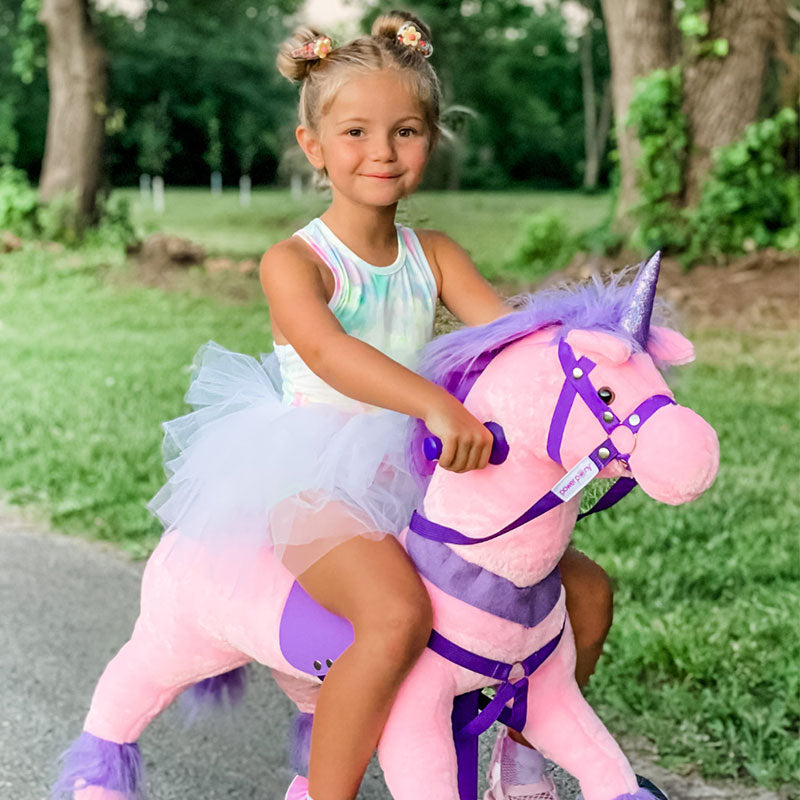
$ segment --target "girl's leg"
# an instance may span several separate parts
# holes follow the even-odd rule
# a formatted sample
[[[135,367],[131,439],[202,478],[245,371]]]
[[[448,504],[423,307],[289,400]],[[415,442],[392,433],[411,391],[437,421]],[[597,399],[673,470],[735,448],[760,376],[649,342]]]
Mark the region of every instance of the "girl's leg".
[[[570,546],[563,555],[559,565],[566,596],[566,604],[575,639],[576,657],[575,679],[579,687],[585,687],[594,671],[612,623],[613,613],[613,593],[610,580],[604,569],[580,551]],[[509,737],[518,743],[528,744],[520,733],[509,729]]]
[[[320,690],[312,731],[309,770],[309,795],[316,800],[354,800],[367,765],[374,751],[398,688],[427,644],[432,626],[432,614],[428,595],[408,556],[395,538],[388,535],[378,541],[358,536],[338,545],[299,575],[298,581],[315,600],[332,612],[348,619],[354,627],[354,642],[331,667]]]

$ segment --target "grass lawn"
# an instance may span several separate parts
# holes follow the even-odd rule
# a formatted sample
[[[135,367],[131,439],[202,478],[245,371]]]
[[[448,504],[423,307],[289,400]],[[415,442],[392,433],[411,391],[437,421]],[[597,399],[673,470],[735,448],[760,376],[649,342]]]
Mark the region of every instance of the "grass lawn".
[[[398,216],[400,221],[413,227],[431,227],[445,231],[467,249],[488,278],[513,278],[504,264],[513,250],[525,217],[545,209],[559,210],[575,233],[597,226],[608,214],[610,201],[606,194],[588,195],[566,192],[421,192],[402,202]],[[152,208],[141,203],[138,191],[129,189],[118,192],[130,200],[136,222],[146,231],[165,229],[205,245],[210,255],[221,255],[237,258],[259,258],[268,247],[304,225],[310,217],[323,212],[329,200],[325,193],[307,195],[301,200],[293,200],[285,189],[261,190],[253,194],[251,207],[242,210],[236,190],[213,196],[205,189],[167,189],[165,215],[157,215]]]
[[[800,785],[800,607],[798,542],[800,495],[796,474],[798,444],[797,347],[789,334],[766,331],[745,335],[724,330],[697,334],[698,363],[675,374],[678,400],[700,412],[719,431],[723,460],[716,485],[696,503],[683,507],[660,506],[637,491],[618,508],[580,524],[575,543],[602,564],[617,583],[615,624],[590,692],[590,700],[616,733],[649,735],[665,762],[681,770],[696,766],[707,776],[746,776],[766,787]],[[161,532],[143,506],[163,481],[160,422],[186,412],[183,402],[191,359],[199,345],[211,338],[232,349],[255,354],[270,348],[264,301],[236,303],[213,293],[168,292],[114,279],[130,269],[117,249],[99,247],[55,254],[32,248],[0,257],[0,370],[3,380],[0,426],[0,488],[11,502],[36,506],[67,532],[115,542],[138,557],[147,554]],[[167,199],[178,216],[164,219],[170,228],[228,254],[254,255],[304,222],[285,194],[264,192],[240,219],[232,196],[209,199],[187,191],[184,206]],[[458,196],[422,195],[416,214],[462,238],[481,262],[504,242],[494,223],[554,201],[550,195],[466,195],[460,212]],[[219,201],[229,210],[219,215],[206,203]],[[592,216],[588,204],[569,216]],[[205,216],[188,213],[195,203]],[[440,211],[453,227],[438,222]]]

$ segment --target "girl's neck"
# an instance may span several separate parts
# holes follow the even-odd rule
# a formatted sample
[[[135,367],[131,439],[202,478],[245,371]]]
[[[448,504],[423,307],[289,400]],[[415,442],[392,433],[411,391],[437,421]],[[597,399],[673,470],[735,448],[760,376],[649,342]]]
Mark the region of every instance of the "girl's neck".
[[[343,198],[337,198],[335,193],[331,206],[320,216],[322,220],[350,249],[369,263],[380,266],[392,264],[398,256],[397,236],[395,225],[396,205],[384,207],[365,206],[349,202]]]

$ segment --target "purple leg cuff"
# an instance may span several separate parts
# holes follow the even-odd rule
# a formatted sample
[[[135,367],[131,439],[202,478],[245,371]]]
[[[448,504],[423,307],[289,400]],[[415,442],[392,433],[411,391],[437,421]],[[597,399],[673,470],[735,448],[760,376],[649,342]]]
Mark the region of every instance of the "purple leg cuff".
[[[66,752],[62,756],[63,767],[60,775],[53,787],[51,796],[53,800],[72,800],[74,790],[88,786],[97,786],[122,793],[129,800],[144,800],[144,790],[143,771],[139,746],[135,743],[119,744],[102,739],[84,731]]]
[[[613,800],[657,800],[653,794],[648,790],[644,788],[639,788],[634,794],[626,793],[618,796]]]

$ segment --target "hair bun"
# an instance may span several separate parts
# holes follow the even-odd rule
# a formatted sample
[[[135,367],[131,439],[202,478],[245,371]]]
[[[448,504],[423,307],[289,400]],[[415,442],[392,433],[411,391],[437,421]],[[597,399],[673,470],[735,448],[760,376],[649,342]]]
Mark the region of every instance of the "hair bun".
[[[408,12],[399,10],[392,10],[386,14],[379,16],[374,22],[371,29],[372,36],[379,37],[384,37],[393,41],[397,40],[398,33],[403,25],[407,23],[412,23],[419,31],[423,36],[425,40],[429,42],[431,37],[431,31],[424,22],[416,16]]]
[[[308,75],[310,71],[318,61],[295,56],[293,52],[302,50],[324,34],[305,26],[296,29],[292,35],[281,44],[276,61],[277,68],[282,75],[292,82],[302,82]]]

